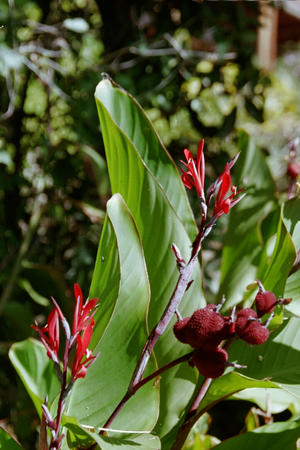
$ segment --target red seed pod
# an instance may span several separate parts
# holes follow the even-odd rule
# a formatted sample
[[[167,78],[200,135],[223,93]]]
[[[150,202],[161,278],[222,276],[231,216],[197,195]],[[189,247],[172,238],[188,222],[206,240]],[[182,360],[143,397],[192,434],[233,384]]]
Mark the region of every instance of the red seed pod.
[[[222,341],[223,337],[222,331],[224,327],[225,321],[222,315],[214,310],[210,304],[205,307],[194,312],[189,321],[185,329],[186,342],[190,345],[195,348],[199,348],[201,346],[205,346],[216,347]]]
[[[262,344],[268,339],[269,335],[269,330],[265,327],[258,321],[248,321],[248,323],[245,327],[242,332],[239,333],[239,336],[249,344],[254,345],[258,345]]]
[[[225,316],[224,319],[224,326],[222,332],[222,339],[227,339],[235,335],[236,323],[233,321],[232,321],[231,317]]]
[[[175,324],[173,328],[173,331],[176,337],[180,342],[184,343],[188,343],[186,340],[185,332],[186,326],[190,319],[190,317],[187,317],[181,320],[178,320]]]
[[[263,292],[259,291],[255,299],[255,303],[258,316],[258,317],[262,317],[265,314],[271,313],[274,309],[278,302],[274,294],[270,291],[265,291]]]
[[[296,161],[292,161],[288,163],[287,174],[292,178],[296,179],[300,173],[300,164],[295,162]]]
[[[203,376],[211,378],[216,378],[222,375],[226,367],[226,363],[228,359],[228,353],[223,349],[218,347],[216,348],[200,348],[195,351],[192,356],[192,362]]]
[[[235,325],[235,329],[236,333],[240,336],[243,332],[246,326],[253,320],[250,319],[257,319],[257,314],[253,309],[249,308],[246,308],[239,311],[238,311]]]

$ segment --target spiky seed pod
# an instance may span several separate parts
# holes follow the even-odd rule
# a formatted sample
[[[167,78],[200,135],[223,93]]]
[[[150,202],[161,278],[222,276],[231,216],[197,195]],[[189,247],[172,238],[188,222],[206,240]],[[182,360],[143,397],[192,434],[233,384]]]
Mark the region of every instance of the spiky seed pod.
[[[244,330],[247,325],[247,324],[251,322],[251,319],[257,319],[257,314],[253,309],[249,308],[246,308],[239,311],[238,311],[236,320],[235,325],[235,330],[236,332],[240,337],[242,333],[243,335]]]
[[[218,312],[214,311],[210,304],[205,307],[194,312],[185,328],[185,332],[186,342],[194,348],[198,348],[202,346],[206,346],[215,347],[222,341],[223,337],[222,332],[224,327],[225,321],[222,315]]]
[[[248,321],[248,324],[244,327],[243,331],[238,335],[249,344],[254,345],[259,345],[265,343],[269,336],[269,330],[258,321]]]
[[[236,325],[234,321],[232,321],[231,317],[225,316],[224,319],[224,326],[222,332],[222,338],[223,340],[228,339],[234,336],[235,332]]]
[[[203,376],[211,378],[216,378],[222,375],[226,367],[226,363],[228,359],[228,355],[226,351],[221,348],[217,347],[215,348],[200,348],[194,351],[192,358],[192,364],[196,366],[199,371]]]
[[[188,343],[186,339],[186,331],[185,333],[186,326],[190,319],[190,317],[186,317],[181,320],[178,320],[175,324],[173,328],[173,331],[176,337],[180,342],[184,343]]]
[[[258,316],[258,317],[262,317],[265,314],[271,313],[274,309],[278,302],[275,296],[271,291],[267,291],[263,292],[259,291],[255,299],[255,303]]]

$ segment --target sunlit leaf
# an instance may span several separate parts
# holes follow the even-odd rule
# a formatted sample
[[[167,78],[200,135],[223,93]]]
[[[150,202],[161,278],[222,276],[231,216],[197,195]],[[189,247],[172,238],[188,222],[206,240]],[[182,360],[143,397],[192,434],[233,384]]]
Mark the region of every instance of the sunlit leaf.
[[[239,449],[248,450],[264,450],[268,449],[277,450],[294,450],[296,447],[296,442],[299,436],[300,430],[300,426],[299,422],[288,421],[286,422],[279,422],[261,427],[249,432],[227,440],[216,447],[219,450],[241,450]]]
[[[0,449],[5,450],[18,450],[22,449],[22,448],[10,434],[6,431],[0,427]]]
[[[140,107],[132,97],[106,79],[97,85],[96,98],[106,152],[112,192],[121,192],[133,216],[142,240],[151,289],[151,300],[149,310],[149,325],[150,329],[157,323],[175,287],[178,277],[175,258],[171,251],[173,241],[179,247],[184,258],[189,258],[191,243],[188,234],[194,238],[196,231],[190,207],[178,173],[172,161],[162,145],[151,124]],[[174,425],[186,404],[186,400],[192,393],[196,375],[189,367],[183,365],[169,371],[162,376],[161,385],[160,418],[158,422],[157,432],[164,433]],[[174,339],[171,326],[159,340],[154,350],[159,367],[181,355],[186,349]],[[188,315],[204,303],[201,293],[201,281],[199,267],[196,267],[193,276],[194,282],[185,296],[179,309],[182,315]]]
[[[230,213],[229,224],[225,239],[222,256],[220,285],[219,292],[220,295],[225,294],[227,298],[226,306],[229,307],[241,301],[247,285],[255,280],[259,264],[263,249],[263,243],[259,227],[263,220],[271,210],[274,204],[274,182],[272,178],[268,167],[262,154],[248,135],[244,133],[240,137],[239,146],[241,154],[237,163],[234,169],[235,183],[239,188],[245,188],[246,196]],[[267,235],[263,237],[267,240]]]
[[[67,415],[74,416],[82,423],[89,426],[103,426],[110,414],[124,395],[126,391],[140,352],[147,337],[146,320],[150,291],[141,243],[134,221],[128,209],[120,195],[115,194],[107,204],[107,217],[99,247],[95,271],[91,288],[91,296],[97,295],[101,289],[99,309],[96,316],[95,334],[91,346],[101,353],[97,360],[90,368],[85,379],[77,381],[71,393]],[[113,423],[114,427],[123,430],[151,430],[155,424],[158,412],[158,387],[150,383],[142,388],[126,405]],[[102,311],[104,316],[104,322],[107,323],[114,307],[112,316],[103,336]],[[110,284],[114,280],[118,281],[120,276],[120,283],[119,289]],[[149,370],[155,370],[154,362],[150,361]],[[105,283],[109,280],[108,285],[100,287],[101,282]],[[110,286],[113,290],[113,296],[108,292]],[[108,298],[104,297],[107,292]],[[119,257],[120,266],[117,259]]]
[[[38,412],[41,413],[41,405],[44,401],[47,393],[50,404],[59,392],[60,387],[54,367],[53,363],[47,356],[44,346],[39,342],[34,339],[27,339],[27,340],[13,344],[9,352],[10,359],[21,379]]]

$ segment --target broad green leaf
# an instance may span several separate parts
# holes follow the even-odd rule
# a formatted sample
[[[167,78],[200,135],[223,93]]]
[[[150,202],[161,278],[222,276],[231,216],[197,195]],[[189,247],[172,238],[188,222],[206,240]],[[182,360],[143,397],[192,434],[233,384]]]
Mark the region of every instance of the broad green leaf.
[[[270,260],[268,263],[267,269],[262,280],[265,289],[270,290],[278,296],[283,295],[287,278],[295,260],[296,254],[294,245],[290,235],[285,226],[283,221],[280,219],[279,221],[276,240],[275,247]]]
[[[237,392],[250,388],[275,388],[279,386],[275,383],[267,380],[260,380],[253,378],[248,377],[242,374],[235,371],[233,371],[225,375],[214,380],[209,389],[207,394],[204,398],[199,408],[199,412],[205,410],[213,404],[223,399],[227,398]]]
[[[115,450],[116,447],[121,449],[119,450],[130,450],[134,449],[139,450],[137,449],[144,450],[160,450],[161,448],[159,437],[152,434],[144,434],[133,437],[129,437],[120,439],[121,438],[109,438],[101,437],[101,450]]]
[[[299,317],[300,317],[300,272],[299,270],[294,273],[288,277],[286,284],[284,295],[285,298],[292,298],[292,302],[289,305],[285,306],[285,310],[286,309],[293,314]]]
[[[195,415],[191,420],[191,426],[197,421],[199,417],[217,403],[242,390],[253,387],[276,388],[278,385],[270,381],[259,380],[247,377],[237,372],[233,371],[216,379],[212,382]],[[163,438],[162,443],[164,449],[166,450],[171,448],[173,443],[176,439],[177,434],[182,421],[182,419],[168,435]]]
[[[284,389],[276,389],[249,388],[251,389],[246,389],[234,395],[233,398],[237,399],[246,400],[250,401],[257,404],[261,410],[268,411],[273,414],[279,413],[289,408],[293,413],[300,413],[300,399],[293,394],[291,394]]]
[[[19,450],[23,448],[18,444],[14,438],[10,436],[10,434],[0,427],[0,449],[5,450]]]
[[[284,222],[293,240],[297,252],[300,248],[300,198],[293,198],[285,203],[283,207],[282,216]]]
[[[296,442],[299,437],[300,429],[300,422],[289,421],[285,422],[280,422],[260,427],[254,430],[227,440],[214,448],[221,450],[264,450],[268,449],[273,450],[295,450],[296,446]]]
[[[146,315],[148,307],[150,294],[146,268],[141,244],[135,224],[129,210],[120,195],[115,194],[107,204],[108,221],[106,221],[104,234],[114,233],[120,262],[120,286],[118,298],[109,324],[100,342],[96,344],[95,352],[100,351],[101,353],[97,360],[90,368],[85,379],[77,381],[72,390],[68,407],[66,414],[77,418],[79,422],[85,425],[98,427],[103,425],[126,391],[139,355],[147,336],[146,325]],[[158,411],[158,387],[150,383],[139,390],[125,406],[113,424],[113,428],[124,430],[151,430],[156,423]],[[94,295],[101,277],[101,266],[104,273],[106,262],[111,268],[110,253],[115,249],[107,247],[107,243],[101,239],[91,291]],[[95,335],[98,336],[97,327],[102,328],[101,321],[101,306],[100,304],[95,327]],[[155,365],[151,362],[148,370],[155,371]]]
[[[192,239],[196,232],[196,228],[193,216],[183,184],[182,184],[174,162],[168,153],[150,121],[141,107],[133,97],[126,91],[107,80],[103,80],[98,84],[95,94],[100,119],[102,119],[103,107],[114,121],[115,127],[130,140],[135,150],[139,155],[144,164],[162,187],[168,199],[174,208],[187,230]],[[123,168],[123,184],[128,176],[125,171],[126,166],[119,168],[121,174]],[[105,142],[105,134],[104,123],[100,121]],[[112,131],[110,144],[113,145],[113,133]],[[112,189],[114,193],[113,181],[111,176]],[[135,180],[134,174],[130,173],[133,177]],[[137,198],[139,198],[139,193],[137,192]],[[108,171],[111,173],[110,166]]]
[[[234,169],[235,183],[239,188],[245,188],[246,195],[240,203],[231,210],[230,214],[228,230],[226,234],[222,255],[220,287],[219,292],[220,295],[225,294],[227,298],[226,307],[228,308],[240,302],[244,294],[247,285],[255,280],[259,263],[263,248],[263,237],[260,229],[260,225],[264,219],[274,206],[274,183],[263,155],[248,135],[244,133],[240,136],[239,147],[242,152]]]
[[[292,318],[284,322],[277,331],[273,332],[266,343],[258,346],[250,346],[240,340],[235,342],[230,349],[229,356],[230,360],[236,360],[242,364],[246,364],[248,368],[240,370],[247,376],[258,379],[270,379],[288,392],[300,398],[300,319],[296,318]]]
[[[44,346],[39,342],[31,338],[24,341],[13,344],[9,352],[9,357],[14,367],[18,373],[21,379],[39,414],[41,414],[41,405],[44,401],[46,394],[48,395],[50,405],[59,392],[60,387],[54,367],[53,363],[47,356]]]
[[[283,220],[291,236],[295,246],[296,251],[298,252],[300,248],[300,198],[295,198],[288,201],[284,204],[282,214]],[[286,306],[286,309],[293,314],[299,317],[300,315],[300,271],[298,270],[289,276],[286,283],[284,294],[285,298],[293,298],[292,302]]]
[[[96,429],[83,427],[80,425],[76,419],[67,417],[64,424],[67,430],[67,440],[69,447],[67,448],[73,448],[82,445],[86,446],[96,442],[102,450],[110,450],[116,447],[116,446],[122,450],[129,450],[134,447],[141,448],[141,450],[159,450],[161,447],[159,438],[151,434],[128,434],[121,437],[119,433],[110,433],[110,436],[100,436]]]
[[[91,298],[97,297],[99,300],[98,310],[95,316],[96,325],[94,329],[91,347],[92,349],[99,342],[111,317],[114,307],[118,297],[120,281],[120,275],[119,258],[117,241],[114,229],[107,215],[106,216],[102,230],[96,260],[89,296]]]
[[[191,243],[187,233],[194,237],[196,232],[187,198],[178,173],[173,163],[163,147],[152,126],[140,107],[130,95],[107,80],[103,80],[96,88],[96,100],[106,152],[111,185],[113,194],[120,191],[133,216],[142,240],[151,288],[151,300],[149,308],[149,329],[157,323],[177,283],[178,275],[175,258],[171,251],[171,246],[174,241],[181,251],[184,258],[189,258]],[[161,385],[161,413],[156,432],[162,434],[175,424],[186,403],[186,399],[192,394],[196,376],[183,364],[182,367],[171,370],[162,377]],[[160,367],[184,353],[185,348],[175,340],[170,326],[157,343],[154,351]],[[201,277],[198,265],[193,274],[194,282],[185,296],[179,310],[185,317],[205,303],[201,295]]]

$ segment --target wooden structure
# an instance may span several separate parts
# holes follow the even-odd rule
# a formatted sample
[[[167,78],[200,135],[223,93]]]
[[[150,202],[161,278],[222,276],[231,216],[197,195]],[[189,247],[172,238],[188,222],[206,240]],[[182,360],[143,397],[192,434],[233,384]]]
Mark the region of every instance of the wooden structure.
[[[262,1],[260,7],[261,11],[260,20],[261,26],[258,31],[257,48],[258,62],[260,67],[261,67],[268,71],[271,70],[278,54],[278,49],[279,45],[287,41],[295,41],[300,42],[300,0],[283,0],[280,4],[280,8],[268,5],[268,2]]]

